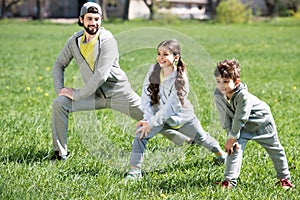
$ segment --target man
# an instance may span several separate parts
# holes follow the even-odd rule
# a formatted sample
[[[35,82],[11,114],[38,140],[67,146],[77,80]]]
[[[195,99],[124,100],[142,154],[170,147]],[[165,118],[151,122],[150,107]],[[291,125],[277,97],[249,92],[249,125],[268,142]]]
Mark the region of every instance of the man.
[[[108,108],[118,111],[127,115],[138,121],[143,119],[143,113],[140,104],[140,98],[132,89],[125,72],[120,68],[118,60],[119,55],[117,43],[111,32],[101,27],[102,19],[102,13],[101,8],[97,3],[89,2],[83,5],[81,9],[78,24],[85,28],[71,36],[57,58],[52,71],[53,75],[54,87],[58,97],[54,99],[52,106],[52,134],[54,150],[54,155],[51,159],[52,161],[59,160],[66,160],[68,152],[67,143],[68,117],[71,112],[101,109]],[[74,57],[79,69],[85,84],[82,88],[78,89],[64,86],[64,73],[65,69],[69,64]],[[173,132],[167,131],[168,138],[174,138],[173,134],[178,134]],[[186,140],[181,138],[180,142]]]

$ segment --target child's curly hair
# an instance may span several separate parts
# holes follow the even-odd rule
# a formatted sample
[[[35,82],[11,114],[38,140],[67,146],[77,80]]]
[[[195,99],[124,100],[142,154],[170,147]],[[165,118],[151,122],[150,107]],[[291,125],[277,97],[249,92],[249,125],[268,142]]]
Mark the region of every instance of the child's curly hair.
[[[175,86],[177,90],[177,95],[182,105],[184,105],[184,97],[187,93],[185,89],[184,90],[185,81],[183,77],[183,73],[186,69],[186,65],[185,64],[182,60],[180,56],[180,47],[178,41],[174,39],[170,40],[166,40],[162,42],[158,45],[157,49],[162,46],[166,47],[175,55],[179,55],[179,59],[177,63],[177,78],[176,76]],[[159,98],[158,92],[159,94],[160,77],[160,73],[161,69],[160,64],[156,63],[153,71],[149,78],[150,85],[148,86],[147,90],[151,99],[151,105],[159,104],[160,96]]]
[[[221,78],[229,78],[235,81],[239,78],[240,78],[240,66],[238,62],[238,60],[233,58],[234,59],[227,59],[221,62],[217,63],[217,66],[215,70],[214,74],[217,78],[217,76],[221,76]]]

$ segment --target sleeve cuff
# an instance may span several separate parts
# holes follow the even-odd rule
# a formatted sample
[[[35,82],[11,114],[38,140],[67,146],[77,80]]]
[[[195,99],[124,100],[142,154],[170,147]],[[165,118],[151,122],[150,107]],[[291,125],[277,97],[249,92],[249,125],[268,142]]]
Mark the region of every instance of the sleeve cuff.
[[[73,98],[76,102],[79,98],[79,90],[74,90],[73,94]]]
[[[228,132],[227,138],[230,139],[238,139],[237,135],[235,135],[230,132],[229,134]]]
[[[148,124],[148,126],[151,128],[149,129],[153,128],[154,125],[153,124],[151,120],[149,119],[147,120],[146,120]]]

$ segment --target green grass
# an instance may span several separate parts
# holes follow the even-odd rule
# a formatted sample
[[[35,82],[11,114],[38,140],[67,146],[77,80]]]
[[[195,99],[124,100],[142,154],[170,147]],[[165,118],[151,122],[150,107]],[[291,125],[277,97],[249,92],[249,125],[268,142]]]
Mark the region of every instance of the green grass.
[[[214,181],[222,180],[223,176],[224,166],[215,166],[212,162],[212,155],[202,148],[194,147],[179,147],[174,149],[170,143],[160,136],[151,140],[145,162],[146,171],[143,181],[125,186],[122,180],[128,163],[135,122],[108,110],[85,113],[75,113],[70,117],[69,146],[71,154],[70,160],[52,165],[49,161],[52,151],[51,126],[51,105],[55,95],[53,88],[51,68],[59,52],[71,34],[80,29],[76,24],[67,25],[6,20],[0,22],[0,71],[0,106],[0,142],[0,199],[7,199],[219,199],[297,199],[300,195],[298,188],[292,191],[284,191],[275,186],[276,178],[272,163],[264,150],[254,142],[249,142],[244,156],[243,165],[238,187],[230,191],[223,191],[214,185]],[[285,149],[290,167],[293,183],[299,185],[299,150],[300,82],[300,20],[280,19],[244,25],[220,25],[211,23],[185,22],[170,24],[148,22],[104,23],[104,26],[116,35],[120,44],[143,43],[142,35],[137,35],[130,41],[126,41],[123,36],[124,31],[136,33],[137,29],[146,30],[150,27],[165,28],[166,33],[175,32],[167,37],[182,37],[184,49],[182,53],[189,66],[189,74],[192,87],[192,98],[196,112],[205,128],[224,145],[225,135],[218,125],[211,95],[213,84],[208,81],[213,79],[211,72],[216,63],[227,58],[238,58],[242,67],[242,81],[246,82],[250,91],[270,105],[277,125],[279,137]],[[143,74],[155,57],[155,48],[158,43],[151,43],[152,48],[133,49],[129,51],[120,46],[121,57],[119,62],[127,73],[134,88],[139,94]],[[78,68],[74,62],[67,70],[66,83],[71,86],[78,81]],[[164,154],[168,148],[184,155],[177,158],[174,153]],[[152,155],[167,155],[158,164],[154,163],[157,157]],[[95,120],[94,126],[86,127],[84,123],[90,124],[85,116]],[[186,43],[197,44],[196,48],[189,48]],[[146,31],[143,35],[153,39],[150,33]],[[167,35],[161,35],[154,40],[160,40]],[[104,137],[105,143],[100,142],[99,136]],[[193,51],[197,51],[198,56],[193,56]],[[207,65],[212,68],[199,67]]]

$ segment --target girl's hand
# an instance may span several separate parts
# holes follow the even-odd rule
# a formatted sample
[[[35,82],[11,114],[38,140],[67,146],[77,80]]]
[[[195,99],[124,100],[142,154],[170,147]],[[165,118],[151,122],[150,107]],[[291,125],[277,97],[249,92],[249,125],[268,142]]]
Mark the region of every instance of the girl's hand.
[[[141,139],[147,136],[150,131],[150,128],[147,122],[148,121],[142,121],[144,120],[140,121],[137,123],[137,126],[142,126],[136,131],[136,135],[137,134],[141,132],[141,134],[139,138],[140,139]]]
[[[145,120],[139,120],[141,121],[137,122],[136,127],[137,129],[140,125],[141,126],[145,123],[147,123],[147,121]]]
[[[231,155],[237,148],[238,150],[238,144],[236,139],[232,138],[231,138],[227,140],[225,146],[225,151],[229,154],[227,155]]]
[[[61,96],[65,96],[73,100],[74,100],[73,95],[74,89],[70,88],[63,88],[60,90],[58,95]]]

